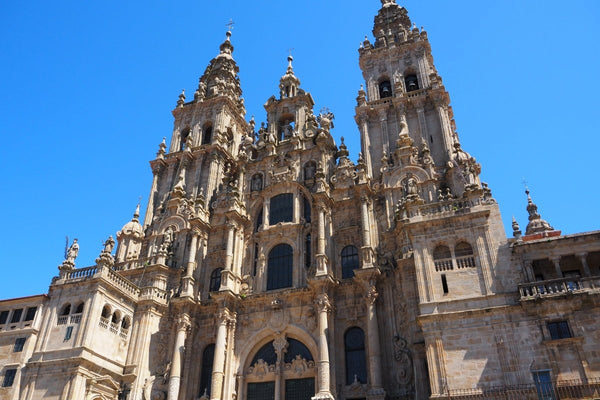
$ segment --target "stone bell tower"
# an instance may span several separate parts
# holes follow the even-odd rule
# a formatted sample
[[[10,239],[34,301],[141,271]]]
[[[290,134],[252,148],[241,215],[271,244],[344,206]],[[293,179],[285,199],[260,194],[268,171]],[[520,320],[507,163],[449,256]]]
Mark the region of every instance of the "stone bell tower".
[[[359,49],[359,62],[367,87],[361,87],[357,98],[356,119],[361,133],[362,151],[371,176],[377,180],[385,163],[401,163],[393,155],[403,145],[397,141],[402,137],[406,145],[409,141],[416,150],[414,157],[426,157],[428,162],[438,173],[453,157],[454,143],[458,141],[454,129],[453,116],[449,98],[435,67],[426,31],[412,24],[405,8],[400,6],[393,0],[382,0],[382,6],[374,20],[373,35],[375,39],[374,44],[366,37]]]

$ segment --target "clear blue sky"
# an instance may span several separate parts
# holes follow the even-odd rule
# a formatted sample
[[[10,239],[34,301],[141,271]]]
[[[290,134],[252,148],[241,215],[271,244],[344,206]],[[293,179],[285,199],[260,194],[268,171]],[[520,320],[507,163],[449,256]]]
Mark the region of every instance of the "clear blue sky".
[[[356,93],[362,81],[357,49],[365,34],[371,35],[373,18],[380,6],[380,0],[237,1],[52,1],[5,1],[0,4],[0,129],[3,140],[1,165],[3,228],[0,234],[1,265],[0,299],[45,292],[63,257],[65,236],[78,237],[81,247],[77,267],[92,266],[106,238],[130,219],[140,195],[144,207],[152,180],[149,165],[163,136],[171,137],[173,107],[182,88],[191,96],[209,60],[216,55],[230,17],[235,21],[232,40],[249,117],[254,114],[258,123],[266,118],[262,104],[277,91],[278,80],[285,71],[288,48],[293,48],[295,72],[316,102],[315,111],[327,106],[336,114],[334,137],[344,136],[354,160],[359,149],[358,132],[353,119]],[[476,157],[500,207],[508,234],[513,214],[524,228],[527,222],[522,181],[526,177],[542,216],[565,234],[600,229],[598,161],[599,136],[600,2],[593,0],[527,0],[481,1],[399,0],[415,23],[428,31],[436,65],[451,96],[462,147]]]

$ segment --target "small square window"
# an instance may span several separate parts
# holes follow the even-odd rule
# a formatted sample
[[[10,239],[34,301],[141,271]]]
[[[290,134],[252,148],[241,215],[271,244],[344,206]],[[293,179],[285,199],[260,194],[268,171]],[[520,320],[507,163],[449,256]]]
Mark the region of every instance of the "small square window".
[[[567,321],[555,321],[553,322],[547,322],[547,326],[552,340],[563,339],[572,337]]]
[[[26,314],[24,322],[25,321],[32,321],[35,317],[37,311],[37,307],[31,307],[29,309],[28,307]]]
[[[26,338],[17,338],[15,341],[13,352],[20,352],[23,350],[25,342],[26,342]]]
[[[13,368],[14,369],[7,369],[5,372],[4,378],[3,382],[2,387],[10,387],[13,385],[15,376],[17,370]]]
[[[64,341],[69,341],[72,335],[73,327],[74,326],[68,326],[65,333]]]
[[[14,309],[11,319],[10,323],[16,323],[20,322],[22,314],[23,314],[23,309],[16,309],[15,311]]]
[[[5,324],[8,319],[9,311],[7,310],[0,312],[0,325],[1,325]]]

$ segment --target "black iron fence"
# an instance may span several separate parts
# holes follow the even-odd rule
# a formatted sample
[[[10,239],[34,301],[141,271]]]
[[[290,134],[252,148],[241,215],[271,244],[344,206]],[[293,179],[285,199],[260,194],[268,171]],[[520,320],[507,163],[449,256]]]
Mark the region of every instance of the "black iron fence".
[[[600,400],[600,378],[594,378],[584,381],[578,380],[560,381],[535,385],[536,384],[514,386],[512,387],[496,387],[480,389],[450,390],[433,398],[448,400],[583,400]]]

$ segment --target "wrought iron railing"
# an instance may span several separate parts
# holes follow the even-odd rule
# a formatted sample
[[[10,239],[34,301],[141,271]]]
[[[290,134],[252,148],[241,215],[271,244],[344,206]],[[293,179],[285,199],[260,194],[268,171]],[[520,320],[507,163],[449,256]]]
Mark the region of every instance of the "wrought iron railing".
[[[469,389],[449,390],[442,394],[431,396],[436,399],[451,400],[593,400],[600,399],[600,378],[592,378],[584,380],[569,380],[546,383],[523,385],[507,387],[494,387],[483,389]]]

